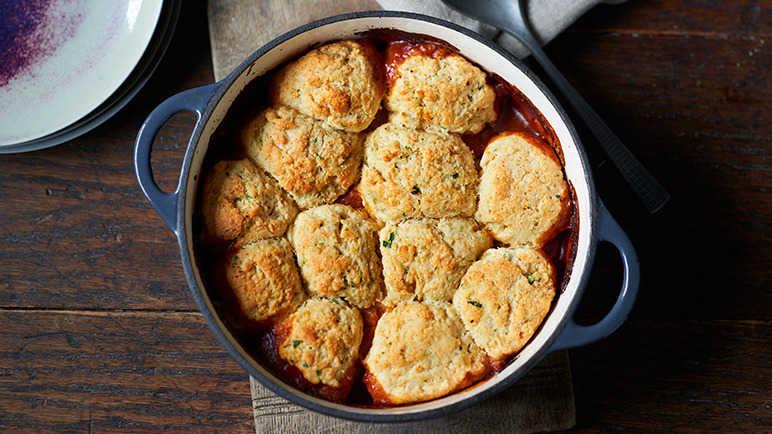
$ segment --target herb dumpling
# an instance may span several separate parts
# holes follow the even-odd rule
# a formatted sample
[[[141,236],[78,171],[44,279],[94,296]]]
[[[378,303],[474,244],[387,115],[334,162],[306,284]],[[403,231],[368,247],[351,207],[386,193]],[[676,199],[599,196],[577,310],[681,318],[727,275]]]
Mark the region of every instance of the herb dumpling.
[[[226,277],[241,310],[246,317],[259,322],[273,319],[292,311],[304,301],[305,295],[290,244],[283,238],[272,238],[245,243],[231,252],[226,259]]]
[[[229,160],[216,163],[204,182],[202,205],[202,218],[205,237],[211,242],[226,242],[240,238],[244,241],[251,241],[283,235],[297,214],[298,210],[295,204],[273,179],[247,159],[233,161]]]
[[[383,262],[383,272],[387,294],[383,304],[392,305],[405,301],[421,301],[430,300],[450,302],[461,278],[472,263],[479,258],[482,253],[491,247],[492,240],[485,229],[473,219],[454,217],[452,218],[407,220],[397,224],[390,223],[380,230],[380,250]]]
[[[395,222],[407,219],[424,217],[437,218],[461,216],[471,217],[475,211],[479,179],[472,152],[458,135],[442,135],[403,128],[390,122],[379,127],[368,136],[365,143],[365,157],[359,189],[366,210],[380,222]]]
[[[357,366],[360,346],[363,336],[363,321],[358,310],[339,299],[321,299],[315,298],[308,300],[279,325],[277,335],[283,339],[278,343],[280,357],[296,367],[308,382],[335,388],[350,389]]]
[[[481,259],[471,265],[462,279],[459,287],[454,296],[453,305],[473,339],[492,359],[501,360],[521,350],[537,330],[548,313],[555,294],[555,270],[547,258],[538,249],[522,248],[500,248],[488,250]]]
[[[363,154],[363,135],[328,128],[321,122],[288,107],[279,106],[263,110],[244,127],[241,136],[242,145],[250,158],[277,180],[280,186],[289,193],[301,209],[332,203],[341,195],[357,180]]]
[[[386,108],[390,111],[390,121],[407,128],[420,129],[443,133],[475,133],[481,131],[486,124],[496,119],[495,104],[495,93],[484,72],[457,53],[444,56],[428,56],[421,53],[417,53],[408,57],[394,67],[395,78],[385,101]]]
[[[375,225],[361,212],[341,203],[316,207],[302,212],[297,217],[289,233],[290,240],[295,250],[302,277],[309,293],[314,296],[341,298],[358,307],[367,308],[383,298],[383,287],[380,261],[377,255],[377,235]]]
[[[360,41],[345,40],[324,45],[309,52],[280,71],[273,83],[274,101],[278,104],[289,106],[307,115],[323,122],[326,126],[350,132],[360,132],[368,127],[378,113],[385,90],[383,67],[374,48],[368,44]]]
[[[482,169],[479,196],[479,206],[475,216],[477,220],[485,224],[497,240],[512,246],[522,245],[539,247],[564,228],[568,218],[570,208],[568,186],[559,162],[553,150],[546,144],[519,133],[512,133],[497,137],[487,145],[480,163]]]
[[[371,348],[364,362],[367,371],[364,380],[374,401],[379,404],[405,404],[429,400],[446,395],[476,382],[487,372],[486,356],[468,335],[450,304],[439,302],[406,302],[385,313],[377,324]]]

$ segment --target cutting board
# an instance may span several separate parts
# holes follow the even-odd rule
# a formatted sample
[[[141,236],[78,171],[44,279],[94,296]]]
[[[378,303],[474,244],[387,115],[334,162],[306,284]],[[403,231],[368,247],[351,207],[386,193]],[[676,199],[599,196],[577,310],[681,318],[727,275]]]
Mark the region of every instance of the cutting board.
[[[452,433],[521,433],[567,429],[575,425],[575,407],[568,353],[560,352],[549,356],[507,391],[453,416],[427,421],[399,424],[372,424],[352,422],[321,415],[304,409],[277,396],[258,383],[254,378],[250,378],[255,427],[258,434],[279,432],[288,434],[325,433]],[[375,0],[208,0],[208,15],[215,80],[223,78],[246,57],[261,46],[282,33],[314,20],[345,12],[380,9]]]

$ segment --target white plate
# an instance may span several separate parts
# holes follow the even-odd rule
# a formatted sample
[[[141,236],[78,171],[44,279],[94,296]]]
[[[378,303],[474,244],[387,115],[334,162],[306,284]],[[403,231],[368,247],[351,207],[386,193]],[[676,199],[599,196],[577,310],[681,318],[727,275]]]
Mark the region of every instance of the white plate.
[[[0,30],[14,36],[22,35],[13,46],[31,59],[27,66],[20,69],[17,74],[9,77],[9,71],[0,69],[0,147],[31,140],[53,133],[79,120],[101,104],[123,83],[142,56],[157,24],[163,4],[161,0],[34,0],[27,5],[23,2],[18,3],[23,11],[13,12],[37,28],[24,37],[23,32],[4,29]],[[9,24],[0,19],[0,25]],[[35,52],[36,56],[27,56],[31,52]]]

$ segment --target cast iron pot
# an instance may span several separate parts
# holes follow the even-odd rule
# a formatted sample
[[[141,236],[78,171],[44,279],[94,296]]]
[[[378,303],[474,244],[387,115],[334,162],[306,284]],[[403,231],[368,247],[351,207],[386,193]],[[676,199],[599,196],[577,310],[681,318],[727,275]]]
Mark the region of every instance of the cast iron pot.
[[[551,352],[587,344],[607,336],[622,324],[633,306],[639,282],[639,266],[635,251],[629,239],[596,194],[587,158],[571,122],[554,97],[539,79],[519,61],[490,41],[471,31],[451,23],[431,17],[404,12],[374,11],[339,15],[308,24],[282,35],[258,50],[220,82],[182,92],[164,101],[146,119],[137,137],[134,163],[140,186],[154,208],[177,237],[184,271],[194,298],[219,341],[252,376],[278,395],[305,407],[327,415],[368,422],[410,421],[442,416],[470,406],[509,387]],[[579,220],[576,255],[566,288],[558,295],[553,309],[531,341],[505,369],[486,381],[452,395],[422,403],[392,408],[371,409],[329,402],[304,393],[287,384],[256,361],[238,342],[224,324],[214,307],[196,265],[192,219],[202,164],[212,135],[234,100],[249,82],[317,44],[354,36],[361,32],[378,28],[388,28],[436,37],[453,45],[467,58],[517,87],[539,110],[555,131],[564,152],[566,175],[575,188]],[[599,322],[590,326],[580,326],[573,321],[573,314],[581,298],[589,275],[598,241],[608,241],[618,249],[624,268],[623,282],[617,300],[608,314]],[[195,112],[197,120],[185,154],[177,187],[174,192],[163,192],[154,181],[150,164],[150,152],[156,133],[171,116],[180,111]]]

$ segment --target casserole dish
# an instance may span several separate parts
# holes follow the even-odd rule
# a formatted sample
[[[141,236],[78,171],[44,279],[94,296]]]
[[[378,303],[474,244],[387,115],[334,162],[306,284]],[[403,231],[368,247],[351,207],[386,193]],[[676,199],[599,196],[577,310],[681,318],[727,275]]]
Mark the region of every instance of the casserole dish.
[[[491,42],[470,31],[439,19],[402,12],[378,11],[340,15],[308,24],[279,37],[256,52],[224,79],[217,83],[185,91],[166,100],[149,115],[138,135],[135,152],[135,168],[141,188],[159,214],[178,239],[184,270],[194,298],[218,339],[229,352],[251,375],[275,393],[305,407],[328,415],[367,422],[409,421],[441,416],[462,409],[493,395],[515,382],[550,352],[587,344],[609,335],[623,323],[634,303],[639,281],[639,269],[636,254],[630,241],[596,195],[588,162],[575,131],[564,111],[542,83],[520,62]],[[372,29],[389,29],[432,36],[456,47],[461,54],[487,71],[498,75],[522,92],[540,112],[557,137],[565,160],[565,175],[574,188],[578,228],[576,236],[576,253],[568,280],[554,302],[552,310],[532,339],[508,365],[489,379],[454,394],[422,403],[390,408],[370,408],[331,402],[312,396],[290,386],[263,366],[248,352],[227,327],[215,307],[197,265],[193,220],[203,163],[213,134],[238,96],[250,82],[318,44],[351,37]],[[624,268],[623,282],[616,302],[604,319],[591,326],[580,326],[574,322],[573,315],[582,295],[589,275],[598,241],[610,241],[620,253]],[[155,135],[166,120],[179,111],[195,112],[197,120],[183,160],[179,181],[175,192],[163,192],[154,181],[150,165],[150,153]]]

